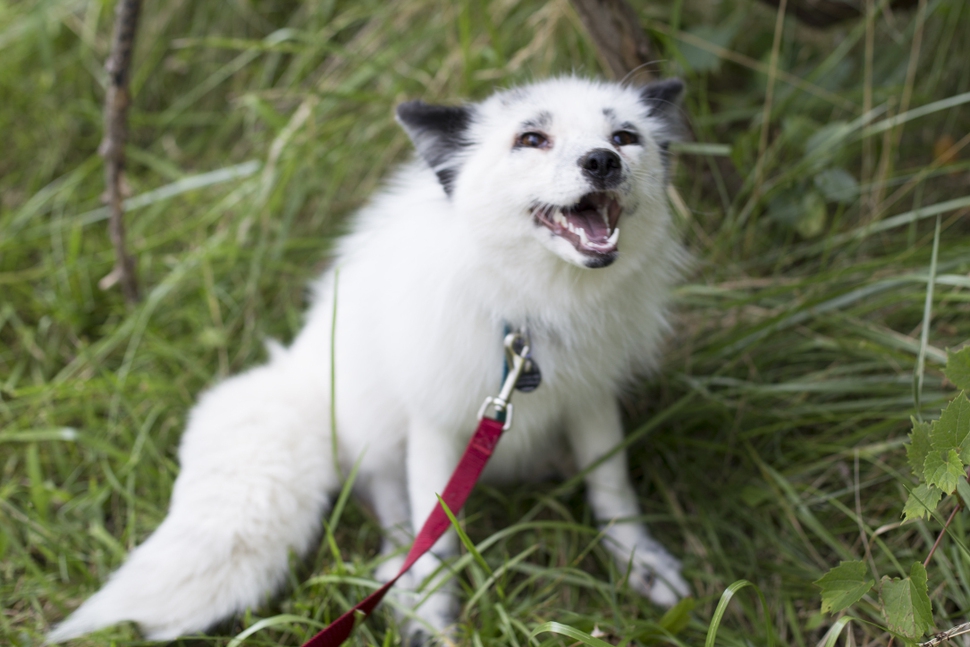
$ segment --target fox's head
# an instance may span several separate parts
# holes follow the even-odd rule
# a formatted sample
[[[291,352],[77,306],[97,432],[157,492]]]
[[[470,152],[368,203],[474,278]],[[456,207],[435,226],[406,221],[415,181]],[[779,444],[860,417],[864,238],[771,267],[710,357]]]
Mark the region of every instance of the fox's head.
[[[637,253],[637,237],[648,234],[658,213],[666,214],[665,199],[668,144],[680,131],[679,103],[685,86],[676,78],[637,87],[565,77],[498,93],[480,103],[457,106],[440,106],[414,101],[399,105],[396,116],[413,141],[421,158],[431,167],[460,217],[471,217],[477,234],[491,244],[518,244],[530,239],[568,262],[581,267],[598,268],[612,265],[629,242],[631,252]]]

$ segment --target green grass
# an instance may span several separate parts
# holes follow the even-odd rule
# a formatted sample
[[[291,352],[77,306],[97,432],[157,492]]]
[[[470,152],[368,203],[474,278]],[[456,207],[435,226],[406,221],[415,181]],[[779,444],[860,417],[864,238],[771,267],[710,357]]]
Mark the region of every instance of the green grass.
[[[929,550],[941,523],[898,524],[910,479],[902,448],[911,415],[934,416],[954,391],[941,377],[942,351],[970,339],[970,147],[949,160],[938,154],[970,132],[970,6],[960,0],[928,0],[924,13],[887,11],[819,33],[785,20],[774,60],[775,12],[755,1],[688,0],[640,7],[662,46],[661,70],[688,79],[687,107],[697,142],[723,145],[681,155],[674,183],[690,211],[681,213],[683,234],[696,259],[695,270],[679,291],[677,323],[662,372],[623,400],[632,434],[631,462],[647,520],[664,543],[682,556],[698,602],[682,624],[630,592],[599,547],[581,489],[573,481],[523,489],[480,489],[466,510],[464,524],[486,565],[466,554],[455,568],[463,592],[462,644],[524,646],[573,638],[532,631],[548,622],[604,632],[611,643],[701,645],[723,591],[740,578],[754,583],[767,598],[766,610],[748,588],[738,591],[717,628],[717,645],[752,645],[814,646],[835,619],[822,616],[814,580],[841,560],[865,558],[874,574],[900,576]],[[127,215],[130,249],[137,258],[144,301],[133,309],[95,284],[114,264],[101,207],[100,117],[103,75],[113,4],[89,0],[0,2],[0,393],[0,643],[38,645],[46,629],[80,603],[163,518],[176,469],[175,451],[186,412],[201,389],[264,358],[264,338],[291,339],[300,326],[305,282],[326,266],[330,247],[344,222],[410,148],[390,116],[400,100],[482,98],[494,88],[564,72],[598,75],[600,66],[566,0],[455,4],[430,1],[156,3],[146,6],[135,59],[128,176],[135,205]],[[296,644],[369,590],[380,535],[368,512],[351,503],[317,553],[294,567],[289,593],[187,645],[223,645],[249,627],[248,645]],[[963,622],[970,608],[969,519],[961,512],[928,570],[938,630]],[[355,634],[356,644],[395,644],[399,637],[386,609]],[[139,643],[133,626],[118,626],[75,644]],[[889,637],[872,624],[852,622],[856,645],[886,645]],[[856,605],[855,616],[880,625],[877,599]],[[942,231],[936,276],[928,277],[935,219]],[[923,308],[929,279],[936,281],[928,318]]]

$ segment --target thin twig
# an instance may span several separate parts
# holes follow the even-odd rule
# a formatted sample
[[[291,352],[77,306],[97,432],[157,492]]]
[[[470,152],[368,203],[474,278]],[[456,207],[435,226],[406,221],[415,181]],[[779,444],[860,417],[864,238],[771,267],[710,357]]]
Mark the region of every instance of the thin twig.
[[[857,520],[861,537],[865,550],[866,558],[873,573],[876,579],[880,579],[878,569],[871,551],[872,540],[869,538],[862,512],[859,470],[859,449],[855,447],[854,454],[853,486],[855,497],[855,501]]]
[[[867,114],[873,109],[873,77],[874,55],[875,12],[875,5],[873,0],[865,0],[865,39],[864,62],[863,101],[863,114]],[[873,159],[872,161],[873,147],[871,139],[867,137],[862,141],[862,157],[861,180],[862,184],[871,184],[872,178]],[[870,210],[874,205],[872,200],[873,196],[871,188],[863,197],[863,202]]]
[[[946,631],[937,634],[927,642],[919,643],[918,647],[936,647],[954,637],[970,633],[970,622],[968,622],[954,627]]]
[[[777,75],[780,47],[784,29],[784,19],[788,0],[781,0],[777,11],[773,42],[768,70],[768,74],[765,100],[762,113],[762,121],[759,142],[759,153],[755,171],[755,186],[753,192],[756,195],[760,194],[761,187],[763,180],[765,154],[767,149],[775,80]]]
[[[913,41],[911,45],[908,66],[901,99],[899,113],[902,114],[908,111],[915,81],[916,72],[921,51],[921,47],[927,9],[927,0],[918,0],[919,8],[916,18],[916,24],[914,30]],[[898,148],[902,135],[902,125],[894,131],[894,145]]]
[[[919,647],[933,647],[949,640],[950,638],[970,632],[970,622],[951,628],[951,629],[937,634],[930,640],[924,643],[920,643]],[[962,502],[958,502],[951,513],[937,537],[926,558],[923,563],[924,569],[928,566],[943,537],[946,533],[949,526],[957,514],[963,507]],[[891,638],[888,647],[892,647],[893,643],[893,638]],[[970,474],[966,477],[970,480]]]
[[[921,48],[924,27],[927,7],[927,0],[918,0],[919,6],[906,76],[897,114],[904,114],[909,110]],[[904,125],[900,124],[886,132],[892,135],[884,138],[884,144],[872,201],[873,207],[873,218],[875,218],[884,197],[885,185],[886,180],[892,172],[896,154],[900,146]]]
[[[945,523],[932,547],[923,563],[924,568],[928,566],[932,557],[937,549],[950,524],[962,506],[958,504],[953,510]]]
[[[100,288],[107,289],[119,282],[126,301],[131,304],[138,300],[138,292],[134,261],[126,252],[123,217],[125,149],[127,134],[127,109],[130,103],[129,84],[129,71],[141,2],[137,0],[118,0],[116,7],[111,52],[105,66],[108,73],[108,81],[104,117],[104,135],[98,151],[105,161],[106,192],[105,199],[109,209],[109,232],[115,251],[116,259],[114,269],[98,283]]]

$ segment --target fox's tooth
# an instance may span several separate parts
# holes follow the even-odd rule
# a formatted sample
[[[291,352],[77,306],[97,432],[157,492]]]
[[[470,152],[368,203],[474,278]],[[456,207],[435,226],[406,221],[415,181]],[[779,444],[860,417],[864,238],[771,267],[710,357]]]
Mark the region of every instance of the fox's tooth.
[[[583,228],[578,228],[577,233],[580,239],[581,244],[585,246],[589,246],[589,241],[585,231]]]
[[[610,224],[609,220],[608,209],[604,207],[599,210],[599,212],[607,228],[609,228]]]
[[[618,227],[613,230],[613,232],[608,239],[608,244],[612,245],[616,245],[619,235],[620,231]]]
[[[577,233],[576,229],[572,223],[571,222],[567,222],[567,229],[571,232],[575,234]]]
[[[563,215],[561,211],[557,210],[554,215],[553,220],[554,223],[564,227],[568,227],[568,222],[564,215]]]

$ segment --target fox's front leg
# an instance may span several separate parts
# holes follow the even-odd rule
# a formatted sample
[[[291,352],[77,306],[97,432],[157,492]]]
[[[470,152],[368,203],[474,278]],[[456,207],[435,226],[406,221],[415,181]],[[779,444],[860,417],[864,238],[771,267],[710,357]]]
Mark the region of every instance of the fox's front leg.
[[[689,593],[688,585],[682,577],[680,562],[652,538],[643,523],[623,520],[640,516],[640,509],[629,476],[625,451],[619,451],[586,475],[587,496],[597,521],[606,531],[605,545],[613,555],[619,569],[624,572],[632,564],[629,582],[639,592],[658,604],[669,607]],[[623,440],[622,424],[617,404],[612,394],[603,394],[599,397],[586,398],[568,411],[566,427],[578,467],[584,469],[606,454]]]
[[[409,426],[406,463],[412,527],[415,537],[438,502],[437,496],[442,494],[460,458],[460,449],[456,447],[454,435],[439,431],[435,425],[413,421]],[[415,597],[415,619],[406,628],[410,644],[422,644],[429,633],[446,634],[456,619],[458,607],[456,586],[449,572],[443,572],[436,581],[429,581],[423,588],[424,592],[435,590],[429,595],[418,593]],[[448,530],[436,543],[432,549],[417,561],[407,575],[405,585],[415,590],[438,569],[442,561],[457,553],[457,539],[453,530]]]

